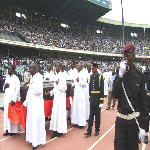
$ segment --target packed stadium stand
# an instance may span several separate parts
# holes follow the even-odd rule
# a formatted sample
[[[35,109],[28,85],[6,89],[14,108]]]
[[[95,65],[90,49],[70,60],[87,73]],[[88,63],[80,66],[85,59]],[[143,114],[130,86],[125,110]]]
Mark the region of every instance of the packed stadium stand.
[[[121,52],[122,46],[122,41],[121,36],[107,35],[104,33],[99,33],[101,34],[95,33],[88,33],[84,31],[74,32],[70,29],[65,29],[62,27],[50,27],[46,26],[46,25],[42,26],[31,24],[27,22],[18,23],[17,21],[13,22],[11,20],[11,22],[2,19],[0,23],[1,25],[0,32],[3,33],[8,33],[6,34],[1,34],[2,39],[10,40],[14,40],[21,41],[20,36],[24,42],[42,45],[49,46],[55,46],[55,47],[71,49],[78,50],[93,51],[97,52],[110,53],[116,54]],[[148,40],[144,40],[140,38],[135,38],[127,37],[129,38],[125,40],[125,44],[131,43],[135,44],[136,48],[136,51],[137,55],[150,55],[144,52],[146,47],[150,47],[150,44]]]
[[[111,2],[103,0],[99,1],[95,0],[86,0],[74,1],[76,0],[69,1],[65,0],[49,1],[45,0],[39,1],[22,1],[21,3],[18,1],[13,2],[9,0],[1,2],[0,13],[1,11],[0,22],[0,40],[1,46],[0,50],[2,59],[1,62],[9,62],[17,60],[18,67],[21,64],[22,60],[29,63],[29,60],[33,61],[38,59],[44,61],[44,63],[52,63],[56,61],[56,59],[60,59],[64,62],[74,60],[83,60],[90,61],[95,60],[100,61],[102,69],[109,69],[109,66],[113,66],[114,62],[118,63],[121,59],[121,51],[124,45],[128,43],[133,43],[136,48],[136,54],[138,57],[137,61],[139,61],[141,57],[149,57],[149,49],[150,45],[149,36],[149,30],[147,27],[144,34],[143,32],[143,28],[139,27],[125,26],[125,43],[123,43],[122,36],[122,25],[117,25],[113,22],[102,21],[101,22],[99,18],[111,10]],[[130,35],[135,32],[139,35],[136,38]]]
[[[143,34],[142,28],[129,27],[125,27],[126,34],[125,37],[125,43],[123,43],[122,38],[122,33],[121,26],[106,24],[108,23],[98,22],[97,19],[102,16],[106,13],[111,10],[111,3],[103,0],[99,3],[95,0],[88,1],[82,0],[80,2],[70,1],[57,1],[56,3],[47,1],[35,2],[36,1],[22,2],[22,6],[17,0],[12,4],[9,0],[5,0],[8,2],[2,2],[1,8],[2,16],[0,22],[0,39],[10,40],[17,41],[23,41],[29,43],[47,46],[62,48],[77,50],[92,51],[97,52],[117,54],[120,54],[122,48],[124,44],[131,43],[135,44],[136,50],[136,54],[140,56],[145,56],[149,55],[149,51],[145,50],[150,48],[149,37]],[[137,32],[138,37],[133,37],[129,34],[132,32]],[[69,24],[64,27],[61,26],[61,22],[65,22]],[[22,16],[15,16],[17,11]],[[60,8],[60,3],[62,5]],[[14,7],[9,7],[9,5]]]

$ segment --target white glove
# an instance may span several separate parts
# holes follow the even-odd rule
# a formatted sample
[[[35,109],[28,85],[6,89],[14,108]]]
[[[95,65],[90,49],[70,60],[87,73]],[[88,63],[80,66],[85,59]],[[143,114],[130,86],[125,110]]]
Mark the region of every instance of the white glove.
[[[23,103],[23,106],[26,107],[27,107],[28,103],[28,101],[26,99]]]
[[[103,106],[103,104],[101,104],[100,103],[99,108],[102,108]]]
[[[52,91],[54,90],[50,91],[50,96],[53,96],[54,95],[54,91]]]
[[[71,106],[72,106],[72,102],[73,102],[71,95],[69,98]]]
[[[142,140],[146,135],[146,133],[144,129],[140,128],[139,133],[139,139]]]
[[[126,61],[122,61],[120,64],[119,75],[121,77],[123,77],[124,73],[125,75],[127,63]]]

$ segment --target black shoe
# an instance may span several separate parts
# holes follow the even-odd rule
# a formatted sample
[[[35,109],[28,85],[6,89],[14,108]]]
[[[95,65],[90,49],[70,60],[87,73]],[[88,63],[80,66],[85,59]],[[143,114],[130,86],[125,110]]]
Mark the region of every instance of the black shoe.
[[[110,108],[111,107],[107,107],[106,110],[109,110]]]
[[[53,138],[57,137],[57,131],[54,131],[52,135],[51,134],[51,138]]]
[[[74,124],[73,126],[74,128],[78,127],[78,125]]]
[[[0,107],[1,110],[4,111],[4,107]]]
[[[36,147],[32,147],[32,150],[36,150],[38,148]]]
[[[83,126],[78,126],[79,129],[83,129],[85,127]]]
[[[147,144],[148,144],[148,136],[145,136],[144,139],[144,143]]]
[[[95,131],[95,136],[98,136],[99,135],[99,131]]]
[[[89,132],[84,133],[85,136],[91,136],[91,133]]]
[[[32,150],[36,150],[40,145],[39,145],[35,147],[32,147]]]
[[[8,136],[9,134],[7,129],[6,132],[2,135],[4,136]]]
[[[10,136],[14,136],[18,134],[16,133],[10,133]]]
[[[112,111],[113,110],[116,108],[112,107]]]
[[[61,137],[63,134],[64,133],[57,133],[57,137]]]
[[[48,117],[45,117],[45,121],[48,121]]]

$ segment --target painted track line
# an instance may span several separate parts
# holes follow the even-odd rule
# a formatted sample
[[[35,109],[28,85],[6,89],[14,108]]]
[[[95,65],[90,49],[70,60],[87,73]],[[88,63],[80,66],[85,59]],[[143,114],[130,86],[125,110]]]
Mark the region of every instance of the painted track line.
[[[54,138],[47,141],[46,140],[46,144],[47,144],[52,141],[58,138],[59,137],[56,137]],[[71,128],[67,130],[67,133],[73,129],[75,128],[73,127],[71,127]],[[102,110],[100,111],[102,112],[106,110],[106,108]]]
[[[92,146],[87,150],[92,150],[104,137],[115,127],[115,123],[106,133],[105,131],[105,135],[104,133]]]
[[[15,136],[8,136],[8,137],[1,139],[0,142],[2,142],[3,141],[11,138]],[[21,131],[23,132],[18,133],[18,135],[24,133],[26,131]]]
[[[102,110],[100,111],[102,112],[106,110],[106,108]]]
[[[1,142],[3,141],[11,138],[15,136],[8,136],[8,137],[0,139],[0,143]],[[18,135],[24,133],[26,131],[22,131],[17,134]],[[49,123],[50,122],[46,122],[45,124]]]
[[[15,136],[9,136],[5,138],[0,139],[0,142],[5,141],[6,140],[9,139]],[[54,139],[52,139],[46,142],[46,144],[49,143],[50,141],[53,141],[55,138]],[[18,133],[18,135],[24,133],[25,131],[22,131],[22,132]],[[106,108],[102,110],[101,110],[101,112],[104,112],[106,110]],[[68,130],[68,132],[73,129],[73,127]],[[47,122],[45,124],[49,123],[49,121]],[[57,138],[57,137],[56,138]]]

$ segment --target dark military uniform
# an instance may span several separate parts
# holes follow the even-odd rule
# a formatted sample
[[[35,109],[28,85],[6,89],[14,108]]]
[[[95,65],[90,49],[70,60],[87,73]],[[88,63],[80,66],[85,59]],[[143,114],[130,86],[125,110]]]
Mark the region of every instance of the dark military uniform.
[[[144,72],[145,78],[146,82],[145,80],[146,84],[145,82],[145,87],[148,99],[147,98],[148,102],[148,109],[150,114],[150,70],[148,70]]]
[[[101,108],[98,107],[100,106],[98,105],[103,104],[104,96],[104,85],[103,76],[97,73],[96,74],[92,74],[90,77],[89,89],[89,93],[90,99],[89,97],[90,103],[90,114],[88,124],[88,128],[87,132],[90,133],[92,132],[92,129],[94,117],[95,115],[95,131],[98,131],[99,133],[100,127],[100,116]]]
[[[136,70],[133,72],[128,72],[124,74],[123,78],[117,78],[112,91],[113,97],[117,98],[118,100],[118,112],[122,115],[127,117],[134,113],[129,105],[123,90],[122,85],[122,81],[123,81],[126,92],[131,103],[135,111],[136,112],[140,112],[140,114],[138,118],[137,117],[139,124],[140,128],[147,130],[149,128],[147,103],[146,92],[144,85],[144,75],[140,72]],[[134,115],[132,115],[132,119],[121,118],[120,116],[117,116],[115,124],[115,133],[114,150],[138,150],[139,148],[138,144],[139,140],[138,133],[139,133],[139,129],[137,123],[136,123]]]

